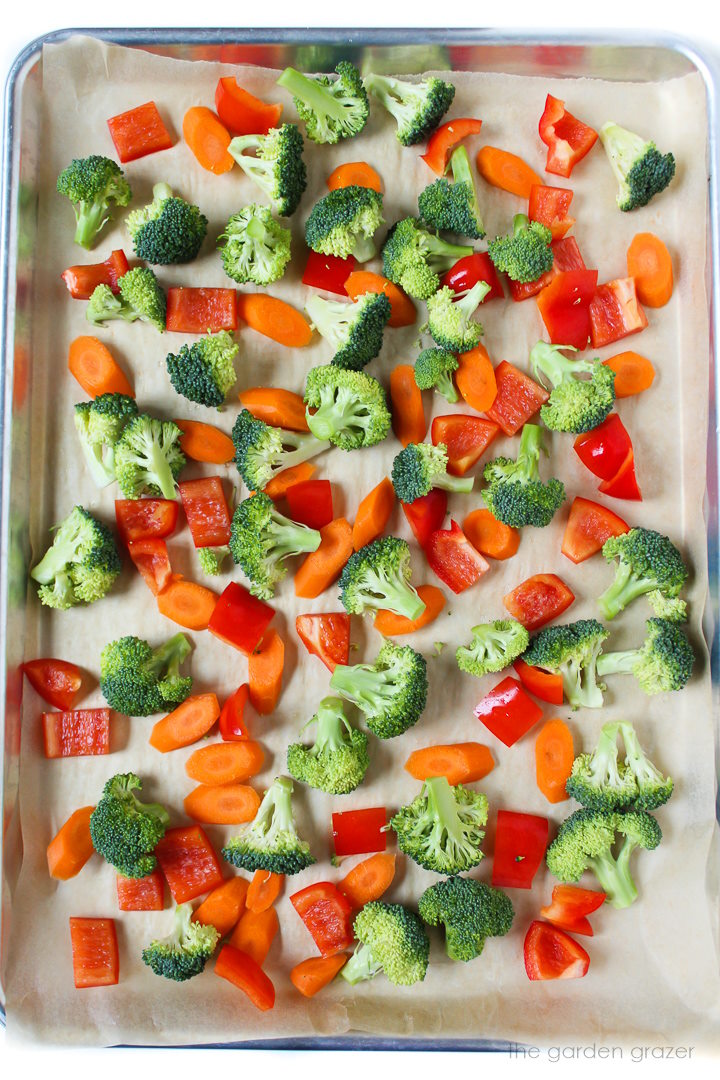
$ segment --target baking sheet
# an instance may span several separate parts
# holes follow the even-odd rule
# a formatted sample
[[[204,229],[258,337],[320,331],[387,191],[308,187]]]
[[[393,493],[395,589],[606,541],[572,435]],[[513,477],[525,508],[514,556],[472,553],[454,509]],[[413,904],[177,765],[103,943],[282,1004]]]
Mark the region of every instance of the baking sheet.
[[[458,677],[452,655],[475,621],[502,616],[504,592],[532,573],[557,570],[578,596],[568,618],[588,617],[611,572],[596,559],[575,568],[558,554],[566,513],[545,530],[526,531],[518,555],[459,598],[449,595],[446,614],[411,640],[428,658],[431,696],[418,727],[389,743],[372,742],[369,779],[354,796],[334,799],[298,786],[296,804],[301,832],[312,838],[318,864],[290,883],[280,906],[281,933],[266,967],[277,988],[277,1008],[262,1016],[211,971],[182,986],[159,981],[138,959],[144,943],[169,928],[171,912],[118,917],[122,982],[115,988],[73,992],[67,916],[117,915],[114,872],[94,858],[74,882],[54,883],[46,876],[45,845],[74,807],[95,801],[106,776],[132,768],[146,778],[146,795],[167,802],[175,823],[182,820],[182,799],[192,786],[183,769],[192,748],[161,757],[146,744],[152,719],[116,720],[113,757],[49,763],[42,758],[38,699],[26,688],[20,790],[25,859],[13,900],[13,930],[7,981],[8,1029],[12,1037],[76,1043],[202,1043],[355,1031],[431,1038],[468,1037],[525,1041],[713,1042],[719,1015],[714,837],[714,745],[708,661],[699,631],[707,579],[703,510],[709,348],[705,272],[706,169],[698,148],[706,139],[705,91],[699,75],[652,85],[453,73],[457,91],[452,115],[480,115],[485,123],[479,143],[501,145],[524,156],[541,175],[545,152],[536,136],[536,121],[549,90],[596,128],[609,118],[656,138],[677,155],[679,173],[672,187],[645,209],[623,216],[614,207],[615,183],[599,147],[573,175],[575,234],[586,261],[606,280],[625,274],[625,247],[635,232],[648,229],[662,235],[673,253],[678,286],[668,307],[649,313],[650,325],[634,345],[655,363],[659,376],[650,392],[617,408],[633,435],[644,503],[613,506],[635,523],[665,530],[682,545],[695,570],[688,593],[699,671],[684,693],[647,700],[630,680],[612,680],[603,712],[545,709],[570,720],[578,747],[589,748],[603,721],[620,716],[634,720],[644,744],[677,781],[676,796],[658,815],[666,836],[659,850],[635,858],[641,901],[625,912],[604,909],[596,915],[589,977],[569,984],[530,984],[521,963],[525,927],[549,897],[553,880],[542,868],[530,893],[511,892],[517,915],[511,936],[489,942],[481,959],[467,966],[449,963],[437,936],[425,983],[404,990],[380,978],[351,990],[338,983],[312,1001],[298,1000],[285,972],[314,949],[286,894],[315,880],[341,876],[328,864],[330,810],[384,803],[391,809],[412,798],[418,788],[401,767],[411,749],[434,742],[479,739],[490,743],[499,766],[482,784],[492,807],[486,849],[489,855],[496,809],[528,810],[562,820],[572,804],[549,808],[535,786],[532,735],[507,750],[476,724],[471,709],[497,678]],[[187,107],[211,103],[218,74],[237,74],[241,85],[271,100],[279,98],[272,73],[223,65],[175,61],[78,37],[43,50],[45,164],[41,177],[32,424],[42,432],[31,466],[38,497],[31,506],[31,535],[37,552],[44,550],[48,527],[79,501],[111,522],[114,491],[93,488],[77,450],[70,406],[80,398],[65,369],[68,342],[87,330],[82,303],[69,302],[58,273],[81,257],[72,243],[72,213],[54,190],[57,173],[72,156],[113,152],[104,119],[152,97],[177,134]],[[270,291],[302,307],[302,223],[334,165],[362,156],[378,168],[386,182],[386,220],[415,212],[417,194],[431,179],[416,150],[399,147],[390,118],[375,107],[361,140],[333,148],[308,145],[309,188],[293,224],[295,259],[287,277]],[[110,638],[137,632],[157,642],[177,629],[155,612],[143,582],[128,569],[108,598],[86,610],[42,614],[35,600],[26,655],[58,655],[82,662],[97,676],[100,647]],[[202,172],[181,141],[172,150],[126,166],[137,206],[149,200],[153,182],[163,179],[205,210],[211,225],[201,258],[189,267],[160,268],[162,284],[227,285],[213,242],[230,214],[258,196],[239,169],[221,178]],[[327,691],[328,674],[290,632],[297,611],[338,609],[334,590],[315,601],[296,603],[289,581],[278,591],[276,627],[289,632],[285,689],[276,714],[252,725],[268,756],[258,787],[284,768],[284,749]],[[98,332],[133,374],[138,402],[173,416],[207,418],[206,411],[177,397],[168,382],[163,357],[184,340],[141,325],[113,325]],[[239,333],[238,388],[273,383],[301,392],[306,370],[331,358],[320,339],[304,351],[288,351],[246,329]],[[319,459],[318,475],[333,479],[337,511],[352,520],[358,500],[387,472],[398,445],[392,442],[351,457],[335,450]],[[535,305],[506,302],[482,310],[489,353],[525,368],[529,349],[542,332]],[[196,645],[192,665],[196,689],[228,693],[247,677],[244,659],[208,635],[190,634]],[[552,436],[552,461],[569,494],[595,495],[594,481],[575,459],[566,436]],[[385,381],[395,363],[414,359],[414,329],[387,331],[383,352],[369,370]],[[506,230],[521,201],[481,184],[481,203],[489,236]],[[435,877],[402,858],[390,898],[412,903]],[[609,648],[623,648],[639,640],[648,610],[641,600],[614,625]],[[353,660],[372,659],[381,641],[368,620],[353,619]],[[187,531],[169,543],[174,567],[198,577]],[[129,242],[119,222],[102,235],[97,257]],[[451,515],[459,521],[482,500],[478,494],[451,497]],[[236,410],[231,405],[216,421],[229,432]],[[397,535],[409,535],[400,511],[390,523]],[[426,397],[435,413],[454,411],[442,399]],[[217,847],[233,829],[207,828]],[[432,579],[417,553],[415,581]],[[497,440],[492,453],[509,450],[511,441]],[[189,465],[184,475],[201,475],[202,466]],[[447,642],[442,655],[434,655],[434,641]],[[678,918],[695,933],[678,934]],[[475,872],[487,880],[489,864]]]

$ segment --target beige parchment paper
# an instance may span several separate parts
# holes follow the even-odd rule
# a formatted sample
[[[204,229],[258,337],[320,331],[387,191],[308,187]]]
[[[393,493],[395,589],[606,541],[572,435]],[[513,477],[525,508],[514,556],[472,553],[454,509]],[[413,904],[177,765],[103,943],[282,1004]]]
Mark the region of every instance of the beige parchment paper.
[[[633,436],[644,502],[611,504],[632,522],[666,531],[681,545],[694,571],[687,592],[698,664],[685,692],[648,699],[628,677],[611,680],[603,711],[544,710],[570,720],[578,749],[590,749],[603,722],[616,717],[632,719],[652,757],[677,780],[676,795],[658,814],[666,838],[658,850],[634,858],[641,899],[625,912],[605,908],[595,915],[589,976],[577,982],[530,983],[521,960],[524,931],[550,896],[553,880],[542,867],[530,892],[511,891],[517,918],[508,938],[488,941],[482,958],[468,965],[450,963],[435,935],[426,982],[403,990],[381,977],[351,990],[341,981],[310,1001],[300,998],[287,979],[289,968],[315,950],[287,895],[315,880],[340,878],[331,864],[330,811],[383,804],[392,810],[413,797],[418,786],[401,767],[412,749],[435,742],[478,739],[491,745],[498,765],[482,784],[492,806],[485,850],[491,855],[496,811],[503,808],[546,814],[556,825],[574,805],[549,806],[535,785],[533,734],[507,750],[473,719],[473,706],[497,680],[459,676],[453,653],[476,621],[503,616],[502,595],[532,573],[558,571],[578,597],[567,618],[589,617],[612,572],[599,557],[576,567],[559,554],[567,507],[546,530],[525,530],[517,557],[494,566],[476,587],[449,599],[441,617],[411,640],[428,658],[430,689],[427,711],[414,729],[391,743],[373,740],[368,780],[354,795],[334,799],[297,785],[296,806],[301,833],[311,839],[318,864],[288,883],[279,907],[281,930],[266,964],[278,992],[275,1010],[262,1015],[211,970],[181,986],[157,979],[139,960],[144,943],[170,931],[171,913],[117,913],[114,871],[95,857],[75,880],[58,884],[47,876],[45,845],[74,808],[95,802],[108,775],[132,769],[145,778],[145,796],[168,804],[175,824],[183,821],[182,800],[192,786],[183,769],[192,748],[160,756],[146,742],[153,720],[116,718],[111,757],[48,761],[42,756],[39,698],[25,688],[20,806],[25,856],[14,896],[7,992],[9,1034],[17,1039],[88,1044],[190,1044],[356,1032],[430,1038],[471,1037],[536,1043],[716,1044],[720,1014],[714,833],[715,747],[708,660],[700,626],[707,589],[704,513],[709,341],[706,292],[706,112],[700,75],[652,85],[457,73],[453,115],[483,117],[482,135],[468,144],[473,154],[482,142],[520,153],[542,176],[545,154],[535,128],[548,90],[597,129],[608,117],[652,137],[678,158],[677,179],[650,207],[623,216],[615,207],[615,182],[599,145],[573,175],[575,234],[588,266],[598,267],[601,281],[625,275],[627,243],[638,230],[663,236],[673,255],[677,286],[668,306],[651,312],[643,336],[602,351],[603,356],[636,347],[656,364],[657,378],[649,393],[619,402],[618,410]],[[49,527],[79,501],[111,522],[115,489],[96,490],[85,469],[73,431],[72,404],[82,397],[66,369],[68,343],[88,330],[82,302],[70,301],[58,274],[84,256],[74,244],[72,209],[55,192],[56,175],[72,156],[113,152],[105,119],[152,97],[177,137],[189,106],[212,103],[218,75],[237,74],[241,84],[269,100],[285,99],[285,117],[295,112],[270,71],[168,59],[79,37],[43,50],[44,162],[41,174],[33,402],[36,441],[31,533],[37,556],[46,548]],[[307,144],[308,190],[292,223],[295,258],[287,276],[269,290],[301,308],[304,302],[302,225],[333,166],[363,157],[384,176],[387,222],[416,211],[416,195],[432,179],[417,150],[399,147],[391,119],[375,106],[363,137],[332,148]],[[56,655],[82,663],[97,677],[100,649],[109,639],[135,632],[157,643],[178,629],[158,614],[143,582],[129,566],[109,596],[91,607],[52,614],[30,597],[35,617],[26,655]],[[179,136],[173,149],[126,166],[136,207],[150,200],[152,184],[162,179],[203,208],[210,221],[209,236],[196,264],[159,269],[162,284],[228,285],[214,243],[229,215],[259,195],[238,168],[219,178],[201,170]],[[292,627],[297,612],[339,609],[334,588],[315,601],[296,601],[290,577],[277,591],[275,625],[288,642],[284,691],[275,715],[251,723],[267,754],[259,788],[284,769],[284,749],[328,690],[328,672],[300,646]],[[169,384],[163,359],[185,339],[117,321],[98,332],[132,374],[140,406],[172,416],[207,419],[230,431],[238,406],[217,415],[180,399]],[[273,384],[301,392],[308,368],[330,360],[330,348],[318,337],[307,350],[287,350],[246,328],[239,331],[238,389]],[[69,915],[116,917],[120,947],[120,984],[115,987],[74,991],[68,925]],[[317,475],[332,478],[337,513],[353,518],[359,499],[387,473],[398,444],[391,438],[384,445],[349,456],[336,449],[319,460]],[[490,356],[526,367],[529,349],[543,332],[535,304],[505,301],[482,308]],[[246,660],[207,634],[192,634],[194,688],[226,695],[246,679]],[[550,467],[573,495],[596,497],[596,483],[572,453],[571,436],[549,435]],[[394,364],[414,360],[416,329],[390,330],[371,372],[385,382]],[[488,235],[505,231],[522,201],[478,182]],[[434,877],[402,857],[389,899],[413,903]],[[649,608],[640,600],[613,625],[609,649],[640,642]],[[371,660],[382,642],[369,621],[353,618],[353,661]],[[175,568],[200,578],[186,529],[168,543]],[[100,258],[129,242],[119,215],[95,249]],[[459,521],[482,501],[478,492],[450,498],[451,516]],[[415,582],[433,577],[414,546]],[[426,408],[436,414],[458,409],[427,395]],[[389,528],[410,538],[403,515],[396,509]],[[218,849],[232,829],[207,828]],[[234,466],[222,470],[243,497]],[[185,476],[217,471],[189,463]],[[516,451],[502,438],[492,452]],[[476,875],[489,880],[490,858]],[[102,703],[96,688],[84,704]]]

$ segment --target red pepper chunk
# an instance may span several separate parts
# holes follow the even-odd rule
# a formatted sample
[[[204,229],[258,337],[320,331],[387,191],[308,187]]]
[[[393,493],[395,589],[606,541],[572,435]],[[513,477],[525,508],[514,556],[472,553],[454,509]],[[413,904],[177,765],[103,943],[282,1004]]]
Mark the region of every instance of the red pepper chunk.
[[[478,703],[473,714],[502,742],[507,746],[511,746],[526,734],[542,717],[542,710],[525,692],[520,683],[510,677],[506,677]]]
[[[641,331],[648,325],[648,320],[637,296],[635,281],[632,277],[617,279],[598,286],[589,308],[591,327],[592,348],[600,348]]]
[[[587,973],[590,963],[590,958],[586,951],[564,931],[549,924],[536,920],[531,923],[524,942],[524,960],[528,978],[533,981],[575,978],[581,978]]]
[[[220,735],[223,741],[243,741],[249,738],[249,732],[244,717],[244,710],[249,697],[249,686],[245,682],[223,703],[218,722]]]
[[[128,551],[133,562],[153,594],[157,596],[169,583],[172,576],[172,570],[165,540],[156,538],[147,539],[128,542]]]
[[[179,506],[177,501],[158,498],[141,498],[132,500],[115,500],[115,511],[118,530],[123,540],[127,543],[141,540],[166,538],[174,532],[177,525]]]
[[[249,656],[257,648],[274,616],[274,610],[262,601],[250,594],[248,590],[236,582],[230,582],[218,599],[208,625],[208,629],[213,635]]]
[[[451,528],[447,530],[437,530],[431,534],[425,549],[428,562],[434,572],[454,593],[459,594],[476,583],[489,569],[489,564],[476,548],[470,543],[462,530],[455,521],[451,521]]]
[[[554,674],[537,667],[529,665],[520,658],[513,663],[514,669],[523,686],[536,697],[546,702],[557,705],[562,705],[564,700],[564,694],[562,678],[561,674]]]
[[[335,854],[340,857],[385,851],[387,844],[387,834],[384,830],[387,823],[387,814],[385,806],[337,813],[332,813],[332,826]]]
[[[121,163],[127,163],[173,146],[173,141],[153,100],[142,105],[111,118],[107,121],[111,136]]]
[[[211,476],[178,483],[178,489],[190,531],[196,548],[226,546],[230,541],[231,519],[220,476]]]
[[[553,240],[561,239],[575,223],[575,219],[569,217],[568,213],[573,197],[573,193],[570,189],[559,188],[543,185],[533,185],[530,192],[528,215],[530,220],[538,222],[550,229]]]
[[[112,251],[109,257],[101,263],[69,266],[61,275],[73,299],[89,300],[95,288],[101,284],[108,285],[115,294],[119,293],[118,279],[128,272],[129,266],[128,261],[123,251],[119,249]]]
[[[559,616],[573,603],[575,598],[572,592],[556,574],[536,574],[527,579],[503,597],[503,602],[509,613],[530,631],[534,631]]]
[[[542,292],[558,275],[572,271],[585,270],[586,266],[575,237],[563,237],[551,241],[551,249],[553,253],[553,265],[551,269],[533,282],[521,283],[508,279],[512,299],[517,302],[525,300]]]
[[[353,908],[348,900],[335,885],[329,882],[317,882],[290,896],[290,900],[309,932],[323,957],[331,956],[349,948],[354,940],[352,926]]]
[[[590,431],[577,436],[573,445],[576,453],[582,462],[594,476],[606,481],[612,480],[622,467],[633,448],[629,434],[617,413],[610,413],[602,423]]]
[[[52,658],[40,658],[22,663],[21,668],[36,692],[48,703],[61,710],[70,710],[82,686],[82,672],[74,663]]]
[[[310,654],[318,656],[330,671],[334,671],[337,665],[348,665],[349,659],[351,620],[348,613],[307,614],[296,616],[296,631]]]
[[[98,918],[70,917],[69,923],[73,963],[74,983],[77,989],[103,986],[116,985],[119,980],[119,957],[115,923],[112,918]]]
[[[598,138],[598,133],[566,110],[564,102],[548,94],[544,110],[539,123],[539,133],[541,140],[549,147],[545,168],[547,172],[569,178],[574,167],[591,150]]]
[[[499,426],[495,423],[473,415],[457,413],[434,417],[431,428],[431,438],[433,445],[444,444],[447,449],[448,459],[447,470],[450,475],[463,476],[474,466],[499,433]]]
[[[303,481],[288,488],[285,494],[292,520],[317,530],[321,529],[334,520],[332,489],[330,481],[324,479]]]
[[[598,490],[605,495],[626,500],[642,501],[642,496],[636,479],[634,461],[634,453],[631,448],[617,473],[611,479],[604,481],[598,486]]]
[[[235,77],[229,76],[219,78],[215,93],[215,104],[217,113],[222,123],[230,133],[236,136],[255,134],[265,135],[273,128],[278,126],[283,108],[282,104],[267,104],[239,86]]]
[[[497,387],[497,394],[493,404],[486,414],[489,419],[498,424],[505,435],[510,436],[515,435],[540,409],[549,397],[549,393],[531,378],[506,361],[502,361],[495,369],[495,375]]]
[[[444,176],[452,151],[464,138],[480,132],[482,125],[482,121],[474,118],[458,118],[442,124],[429,139],[426,151],[420,158],[439,176]]]
[[[577,886],[561,884],[553,887],[551,904],[541,908],[541,915],[549,922],[563,930],[586,936],[593,936],[593,929],[586,916],[599,909],[606,900],[606,893],[585,889]]]
[[[596,270],[577,269],[557,273],[549,284],[539,294],[537,298],[538,310],[545,325],[551,343],[572,346],[579,350],[585,349],[591,334],[591,309],[595,298],[598,274]]]
[[[356,261],[353,255],[344,258],[323,254],[310,250],[302,279],[302,283],[307,286],[334,293],[343,297],[347,297],[345,283],[356,267]]]
[[[237,294],[235,289],[227,288],[192,287],[170,287],[167,294],[166,330],[172,332],[199,334],[214,333],[221,330],[234,331],[238,328]]]
[[[156,869],[144,877],[140,878],[126,878],[118,873],[116,882],[119,911],[160,911],[164,909],[164,879],[160,870]]]
[[[42,714],[45,756],[49,759],[68,757],[106,755],[110,753],[110,709],[106,708],[55,712]]]
[[[218,858],[205,832],[200,825],[168,829],[154,851],[176,904],[181,904],[210,891],[223,883],[223,876]]]
[[[447,492],[433,487],[428,494],[417,499],[410,503],[401,503],[404,514],[418,542],[422,548],[426,547],[431,535],[442,526],[447,512],[447,505],[448,499]]]
[[[485,303],[495,298],[503,299],[505,294],[500,278],[487,252],[478,252],[463,257],[450,268],[441,278],[441,286],[446,286],[452,289],[457,294],[463,294],[471,289],[479,282],[483,281],[490,286],[490,290],[480,303]]]
[[[562,543],[562,553],[574,563],[578,564],[600,551],[608,538],[629,532],[629,525],[610,510],[600,504],[581,497],[576,497],[572,504]]]
[[[547,818],[531,814],[500,810],[497,817],[492,876],[492,885],[496,887],[530,889],[535,875],[541,864],[545,854],[549,835],[549,823]]]

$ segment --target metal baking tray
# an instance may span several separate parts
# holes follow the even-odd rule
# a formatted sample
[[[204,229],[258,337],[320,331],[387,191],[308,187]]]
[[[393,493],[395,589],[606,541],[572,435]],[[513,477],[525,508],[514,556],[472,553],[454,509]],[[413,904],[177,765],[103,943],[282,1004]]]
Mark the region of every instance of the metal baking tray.
[[[7,946],[12,931],[11,894],[19,873],[23,849],[18,810],[22,688],[29,551],[27,499],[31,446],[31,405],[28,374],[33,349],[32,316],[37,210],[36,178],[39,154],[42,45],[61,42],[75,34],[87,34],[114,44],[144,49],[174,58],[232,62],[279,67],[312,63],[312,71],[334,68],[336,50],[357,61],[366,49],[373,49],[374,61],[397,73],[417,74],[429,69],[487,71],[536,76],[600,78],[623,81],[660,81],[699,71],[706,89],[709,127],[709,197],[707,277],[710,323],[709,426],[705,504],[709,569],[709,596],[704,616],[705,632],[711,656],[715,724],[720,713],[720,636],[717,625],[720,608],[720,498],[718,406],[720,378],[720,62],[690,41],[648,32],[552,33],[474,29],[431,30],[395,29],[146,29],[69,29],[52,32],[30,43],[18,56],[9,73],[5,90],[0,247],[1,282],[0,339],[3,352],[0,382],[0,700],[4,701],[1,786],[2,828],[0,836],[0,1022],[5,1023],[5,981]],[[341,1038],[316,1037],[223,1044],[229,1048],[504,1051],[511,1045],[484,1039],[440,1040],[376,1037],[351,1033]]]

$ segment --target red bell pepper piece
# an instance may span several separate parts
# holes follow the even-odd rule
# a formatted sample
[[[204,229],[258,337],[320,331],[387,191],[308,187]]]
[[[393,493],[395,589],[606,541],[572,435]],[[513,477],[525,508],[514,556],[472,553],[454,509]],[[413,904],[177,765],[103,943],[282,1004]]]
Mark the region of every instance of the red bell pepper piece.
[[[273,1008],[275,1003],[275,991],[271,980],[252,957],[231,945],[227,944],[221,948],[216,961],[214,970],[216,974],[230,982],[245,993],[259,1010],[267,1011]]]
[[[602,423],[590,431],[577,436],[573,444],[576,454],[593,475],[603,480],[611,480],[618,472],[633,448],[631,439],[619,416],[615,413],[611,413]]]
[[[447,168],[452,151],[464,138],[480,132],[483,121],[473,118],[458,118],[444,123],[433,133],[428,142],[426,151],[421,157],[437,176],[443,176]]]
[[[606,540],[612,536],[616,536],[629,532],[629,526],[624,520],[602,505],[581,497],[576,497],[572,504],[562,543],[562,553],[574,563],[578,564],[601,550]]]
[[[290,900],[309,932],[323,957],[331,956],[348,948],[353,944],[354,939],[352,927],[353,909],[349,901],[334,884],[327,882],[317,882],[290,896]]]
[[[160,870],[156,869],[146,876],[141,878],[127,878],[118,874],[116,883],[117,887],[118,907],[120,911],[160,911],[164,909],[164,879]]]
[[[249,593],[247,589],[235,582],[230,582],[218,599],[210,619],[208,629],[213,635],[249,656],[256,649],[263,637],[275,613],[271,607]]]
[[[119,982],[119,957],[115,923],[112,918],[98,918],[70,917],[69,922],[73,964],[74,983],[76,988],[84,988],[113,985]]]
[[[174,532],[177,525],[179,506],[178,501],[159,498],[142,498],[133,500],[115,500],[116,523],[121,537],[126,543],[142,540],[166,538]]]
[[[285,494],[288,504],[291,519],[314,529],[319,530],[334,520],[332,489],[329,479],[304,481],[289,487]]]
[[[244,710],[249,697],[249,686],[246,682],[227,698],[222,707],[219,718],[219,730],[221,737],[224,741],[243,741],[249,738],[249,732],[244,717]]]
[[[584,260],[574,237],[562,237],[551,242],[551,249],[553,253],[553,265],[551,269],[533,282],[521,283],[508,279],[512,299],[517,302],[522,301],[538,294],[548,286],[559,274],[573,271],[586,269]]]
[[[474,287],[478,282],[483,281],[492,287],[480,303],[485,303],[495,298],[503,299],[505,295],[501,280],[487,252],[477,252],[470,255],[464,256],[449,269],[441,278],[441,285],[451,288],[457,295],[465,293]]]
[[[560,884],[553,887],[551,904],[541,908],[541,915],[549,922],[563,930],[587,936],[593,936],[593,929],[586,916],[599,909],[606,900],[605,892],[589,890],[574,885]]]
[[[334,293],[343,297],[347,297],[345,283],[350,275],[355,270],[356,261],[353,255],[343,258],[331,255],[326,255],[310,250],[302,280],[304,285]]]
[[[226,546],[230,541],[231,519],[220,476],[210,476],[178,483],[178,489],[193,540],[196,548]]]
[[[568,178],[575,165],[586,156],[597,140],[599,134],[588,125],[579,120],[565,109],[564,102],[548,94],[544,110],[539,123],[539,134],[541,139],[548,147],[548,151],[545,169],[550,173]]]
[[[542,709],[525,693],[520,683],[509,676],[499,683],[479,702],[474,711],[474,715],[502,742],[507,746],[512,746],[543,717]]]
[[[310,654],[318,656],[330,671],[334,671],[337,665],[347,665],[349,661],[351,621],[348,613],[307,614],[296,616],[296,631]]]
[[[524,942],[524,960],[528,978],[534,981],[583,977],[589,969],[590,959],[588,954],[575,940],[562,930],[542,921],[536,920],[531,923]]]
[[[425,548],[432,534],[442,526],[447,512],[448,495],[446,491],[433,488],[428,494],[417,499],[410,503],[404,503],[400,504],[413,532],[421,547]]]
[[[496,887],[530,889],[535,875],[541,864],[546,850],[549,834],[549,823],[547,818],[531,814],[500,810],[497,817],[492,876],[492,885]]]
[[[115,294],[119,293],[118,279],[128,272],[129,266],[127,259],[123,251],[119,249],[112,251],[109,257],[101,263],[69,266],[61,275],[73,299],[89,300],[95,288],[101,284],[108,285]]]
[[[598,286],[589,308],[591,327],[592,348],[599,348],[641,331],[648,325],[648,320],[637,296],[634,277],[622,278]]]
[[[503,597],[503,603],[510,614],[524,625],[529,631],[533,631],[558,617],[574,602],[575,596],[559,577],[553,574],[536,574],[527,579]]]
[[[497,387],[497,394],[493,404],[486,414],[493,422],[497,423],[505,435],[510,436],[515,435],[539,410],[549,397],[549,393],[531,378],[506,361],[502,361],[495,369],[495,375]]]
[[[387,814],[385,806],[366,809],[342,812],[332,814],[332,826],[335,854],[340,857],[351,855],[385,851],[387,846],[387,834],[384,830],[387,823]]]
[[[283,108],[282,104],[267,104],[239,86],[235,77],[229,76],[219,78],[215,93],[215,103],[216,111],[222,123],[230,133],[236,136],[255,134],[265,135],[273,128],[278,126]]]
[[[200,825],[168,829],[156,847],[155,854],[161,869],[167,881],[174,900],[178,904],[191,900],[221,885],[224,881],[218,858],[205,832]]]
[[[523,686],[536,697],[551,704],[562,705],[564,698],[562,675],[545,671],[541,668],[529,665],[519,658],[513,665],[514,669]]]
[[[636,479],[634,463],[634,453],[631,448],[617,473],[610,480],[605,480],[598,486],[598,490],[605,495],[626,500],[642,501],[642,496]]]
[[[575,223],[575,219],[568,216],[569,209],[573,198],[573,190],[542,185],[533,185],[530,192],[528,216],[531,220],[541,223],[550,229],[553,240],[561,239]]]
[[[235,331],[238,327],[237,297],[236,290],[231,288],[187,287],[173,287],[168,289],[167,298],[166,330],[172,332],[203,334],[222,330]]]
[[[111,118],[107,121],[111,136],[121,163],[129,162],[172,147],[173,141],[154,102],[150,101],[142,105]]]
[[[45,756],[50,759],[65,757],[105,755],[110,753],[110,709],[106,708],[91,709],[46,713],[42,714]]]
[[[153,594],[158,595],[170,581],[172,574],[172,570],[165,540],[156,538],[147,539],[128,542],[128,551],[133,562]]]
[[[450,475],[463,476],[474,466],[499,433],[498,424],[473,415],[456,413],[434,417],[431,427],[431,438],[433,445],[444,444],[447,449],[448,459],[447,470]]]
[[[61,710],[70,710],[79,693],[82,683],[82,672],[74,663],[52,658],[40,658],[22,663],[21,668],[36,692],[48,703]]]
[[[569,270],[556,274],[550,283],[540,293],[537,298],[538,309],[552,343],[572,346],[580,350],[586,349],[591,332],[591,308],[597,284],[597,270]]]
[[[469,541],[456,521],[451,521],[450,530],[439,529],[432,533],[427,543],[425,550],[429,565],[436,575],[454,592],[458,594],[475,584],[489,569],[489,563]]]

